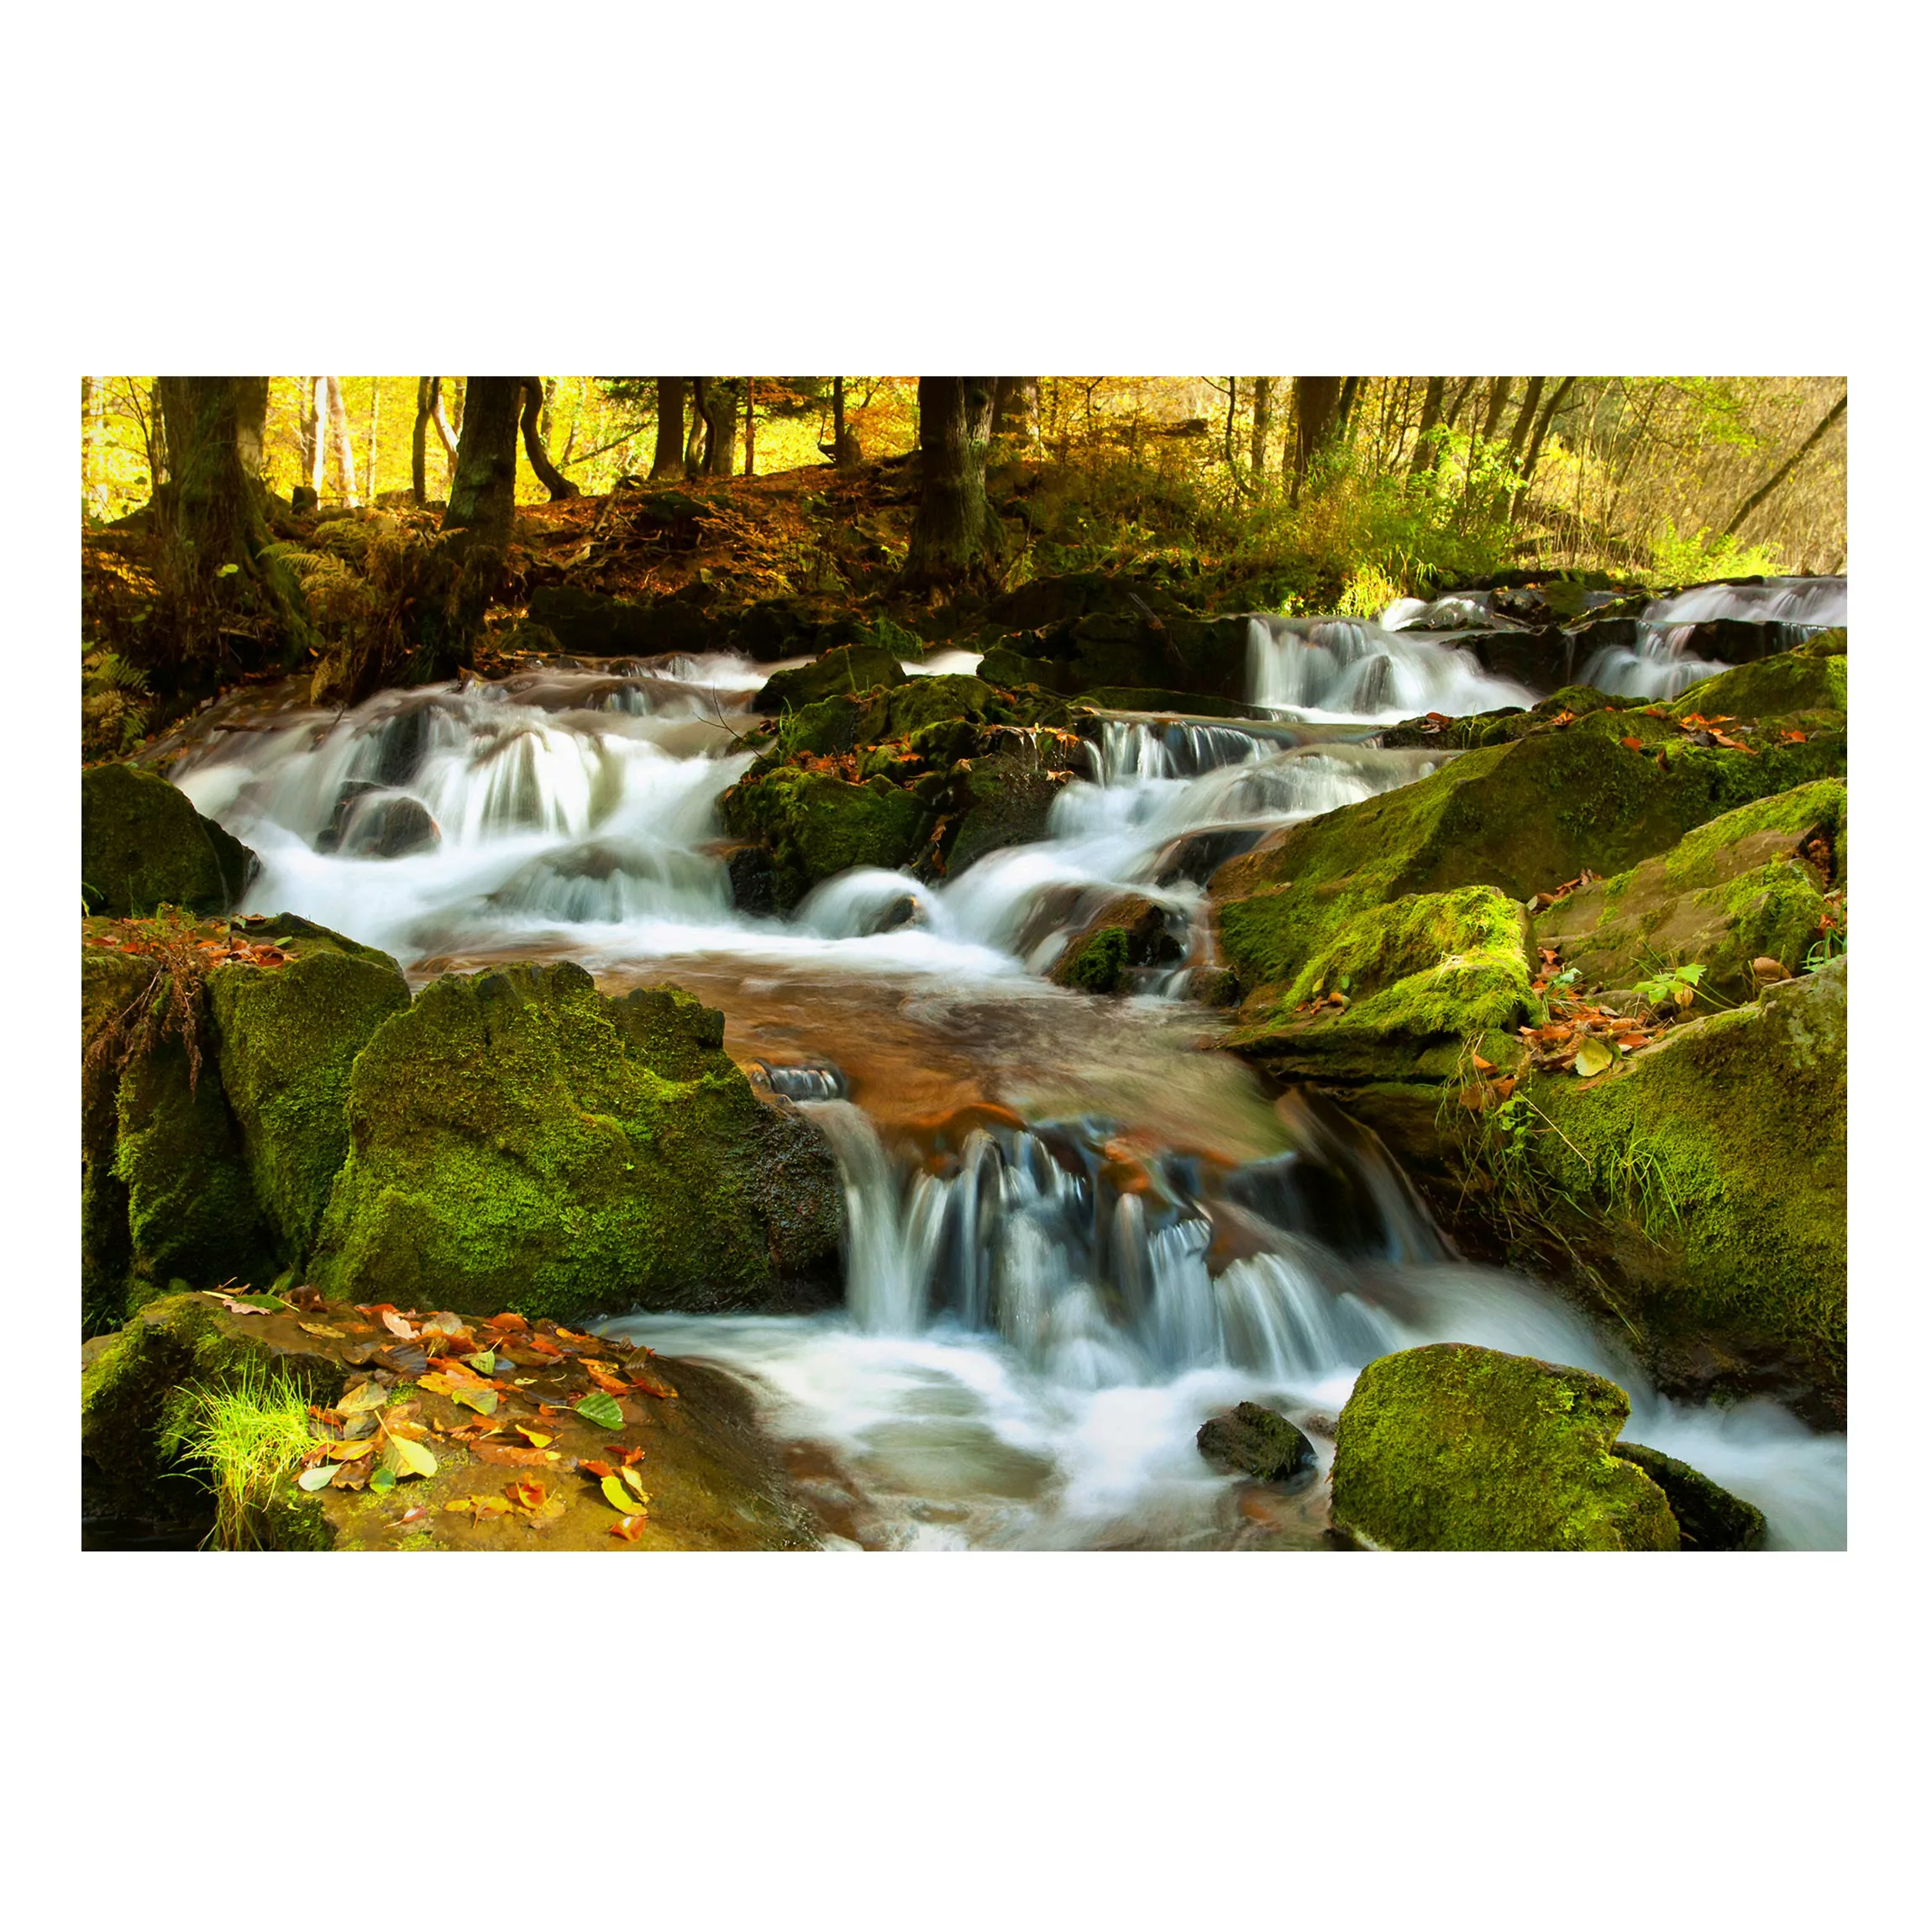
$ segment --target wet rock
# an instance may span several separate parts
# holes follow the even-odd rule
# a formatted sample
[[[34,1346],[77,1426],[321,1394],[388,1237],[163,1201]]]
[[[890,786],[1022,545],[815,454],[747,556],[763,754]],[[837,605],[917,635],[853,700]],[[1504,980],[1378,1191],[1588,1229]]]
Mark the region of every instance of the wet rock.
[[[1847,709],[1847,658],[1844,655],[1786,654],[1739,666],[1688,688],[1668,706],[1674,718],[1694,715],[1746,722],[1775,719],[1782,727],[1814,730],[1843,729]]]
[[[354,1063],[348,1105],[351,1152],[332,1195],[313,1273],[333,1294],[486,1313],[502,1306],[567,1320],[637,1305],[697,1310],[795,1305],[835,1294],[843,1193],[830,1146],[804,1116],[782,1103],[764,1104],[712,1038],[716,1022],[661,988],[642,1001],[606,1001],[581,969],[568,964],[441,979],[382,1024]]]
[[[851,617],[822,618],[805,599],[795,597],[779,597],[753,602],[731,620],[727,647],[763,664],[803,655],[821,654],[829,649],[864,641],[863,627]]]
[[[955,785],[949,802],[957,813],[944,853],[948,875],[955,877],[987,853],[1045,838],[1053,807],[1069,775],[1074,749],[1059,735],[1050,731],[1003,733],[991,738],[992,749],[974,757]]]
[[[998,633],[1032,630],[1096,614],[1113,617],[1175,618],[1189,614],[1165,587],[1151,580],[1138,580],[1094,571],[1040,577],[990,601],[980,620],[984,629]]]
[[[1196,1442],[1202,1457],[1217,1467],[1264,1482],[1286,1482],[1316,1467],[1316,1453],[1306,1436],[1289,1420],[1255,1403],[1243,1401],[1231,1412],[1210,1419],[1197,1431]]]
[[[735,907],[740,911],[756,916],[777,911],[774,863],[771,853],[763,844],[749,843],[732,846],[724,854]]]
[[[789,708],[794,711],[839,694],[858,697],[879,686],[897,686],[909,681],[895,653],[875,644],[861,643],[842,646],[827,651],[812,663],[773,675],[752,701],[751,709],[769,716],[779,716]]]
[[[1124,690],[1159,691],[1192,707],[1201,696],[1243,706],[1247,698],[1250,618],[1243,615],[1202,620],[1179,615],[1158,617],[1131,609],[1125,614],[1095,614],[999,637],[981,633],[987,648],[979,669],[982,678],[1003,685],[1033,685],[1068,696],[1093,691],[1116,695]]]
[[[1444,1343],[1399,1352],[1368,1364],[1340,1416],[1331,1477],[1334,1522],[1361,1540],[1386,1549],[1545,1550],[1669,1550],[1679,1547],[1679,1529],[1662,1488],[1632,1463],[1618,1459],[1611,1448],[1630,1411],[1627,1396],[1612,1382],[1585,1371],[1462,1344]]]
[[[727,828],[736,838],[759,843],[771,853],[772,902],[780,911],[790,911],[816,884],[857,866],[897,869],[911,863],[931,827],[931,813],[919,800],[881,775],[857,785],[823,772],[783,765],[754,776],[749,774],[726,793],[720,806]]]
[[[91,910],[113,917],[148,915],[165,903],[202,914],[224,911],[239,898],[257,864],[255,855],[213,821],[201,816],[183,792],[155,774],[125,764],[108,764],[84,771],[81,779],[81,865],[83,895]]]
[[[1696,963],[1705,968],[1701,988],[1727,999],[1749,999],[1756,989],[1758,958],[1769,956],[1776,970],[1763,977],[1788,978],[1782,960],[1801,959],[1817,939],[1825,892],[1841,879],[1848,806],[1844,782],[1829,779],[1742,806],[1696,829],[1667,853],[1613,878],[1583,886],[1536,916],[1536,943],[1559,950],[1565,967],[1575,967],[1584,986],[1628,987],[1663,966]]]
[[[352,780],[342,785],[329,823],[317,837],[313,845],[318,853],[356,858],[392,858],[435,848],[441,841],[440,828],[426,806],[412,795],[388,790],[370,781]]]
[[[1055,984],[1098,995],[1128,991],[1136,969],[1179,964],[1185,955],[1182,942],[1169,931],[1168,910],[1140,895],[1127,894],[1107,901],[1068,942],[1050,975]]]
[[[1753,1505],[1727,1491],[1684,1462],[1644,1446],[1619,1441],[1611,1451],[1614,1455],[1642,1470],[1662,1490],[1679,1525],[1683,1549],[1698,1551],[1751,1551],[1763,1548],[1767,1529],[1763,1514]]]

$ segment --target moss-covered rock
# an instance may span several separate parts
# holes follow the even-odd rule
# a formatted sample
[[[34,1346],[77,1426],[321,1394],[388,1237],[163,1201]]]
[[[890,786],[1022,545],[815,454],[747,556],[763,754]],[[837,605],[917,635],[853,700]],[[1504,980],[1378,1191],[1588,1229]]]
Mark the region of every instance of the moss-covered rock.
[[[1774,719],[1793,728],[1843,728],[1847,710],[1847,658],[1843,654],[1803,654],[1784,652],[1729,669],[1688,688],[1668,708],[1675,719],[1697,715],[1748,722]]]
[[[874,643],[855,643],[829,650],[811,663],[773,675],[753,700],[752,709],[773,716],[789,709],[795,711],[837,695],[861,696],[879,686],[894,687],[911,681],[895,652]]]
[[[1284,1077],[1350,1081],[1446,1079],[1455,1073],[1470,1041],[1496,1066],[1510,1066],[1521,1053],[1515,1029],[1542,1019],[1541,1003],[1532,990],[1528,921],[1521,907],[1492,887],[1478,886],[1367,906],[1328,927],[1321,945],[1286,982],[1263,985],[1242,1005],[1239,1024],[1223,1042]]]
[[[288,939],[294,958],[272,970],[240,963],[218,967],[208,978],[208,997],[218,1047],[221,1088],[233,1112],[249,1176],[279,1260],[297,1265],[314,1245],[335,1178],[349,1152],[346,1102],[353,1062],[384,1020],[410,1005],[409,988],[394,959],[304,921],[287,918],[263,923],[264,935]]]
[[[168,1294],[147,1305],[120,1331],[90,1347],[82,1370],[81,1435],[83,1508],[90,1515],[167,1520],[191,1519],[204,1507],[200,1483],[169,1453],[161,1438],[171,1395],[188,1386],[226,1387],[249,1369],[276,1372],[304,1386],[316,1402],[326,1404],[340,1393],[345,1379],[341,1364],[317,1350],[270,1346],[216,1302],[198,1294]]]
[[[1417,1550],[1669,1550],[1679,1547],[1679,1530],[1662,1489],[1612,1446],[1630,1412],[1625,1393],[1607,1379],[1584,1371],[1467,1345],[1444,1342],[1384,1356],[1364,1368],[1340,1417],[1332,1472],[1333,1517],[1336,1525],[1381,1548]]]
[[[1662,1490],[1679,1526],[1683,1549],[1704,1551],[1757,1550],[1764,1546],[1767,1528],[1762,1512],[1679,1460],[1642,1445],[1618,1441],[1612,1453],[1642,1470]]]
[[[83,895],[91,911],[116,916],[147,915],[165,903],[203,914],[223,911],[239,899],[255,864],[255,855],[216,822],[202,816],[182,792],[163,778],[131,765],[110,763],[87,769],[81,778],[81,868]]]
[[[1068,779],[1077,748],[1062,733],[1050,729],[1002,732],[982,736],[979,751],[963,771],[957,771],[944,801],[954,816],[942,840],[947,874],[955,876],[988,853],[1046,838],[1052,808]]]
[[[1846,1336],[1847,965],[1843,957],[1814,974],[1769,989],[1752,1004],[1672,1029],[1662,1042],[1589,1081],[1562,1074],[1535,1075],[1522,1092],[1545,1126],[1530,1137],[1531,1205],[1603,1269],[1654,1374],[1668,1388],[1781,1390],[1817,1398],[1812,1406],[1828,1419],[1843,1418]]]
[[[83,945],[81,960],[82,1016],[81,1063],[81,1272],[83,1332],[91,1336],[119,1326],[123,1319],[133,1252],[129,1231],[127,1186],[116,1170],[118,1062],[107,1058],[104,1036],[129,1022],[131,1010],[150,985],[152,971],[139,959]]]
[[[1243,1401],[1231,1412],[1210,1419],[1197,1432],[1196,1445],[1205,1459],[1218,1467],[1265,1482],[1286,1482],[1315,1467],[1317,1459],[1311,1442],[1301,1431],[1285,1418],[1255,1403]]]
[[[1290,827],[1251,853],[1231,860],[1214,876],[1222,955],[1249,987],[1293,979],[1356,911],[1409,895],[1485,884],[1521,901],[1590,870],[1607,878],[1676,844],[1691,828],[1753,800],[1819,778],[1844,775],[1842,735],[1778,745],[1756,753],[1685,746],[1652,752],[1630,725],[1640,714],[1602,711],[1558,728],[1552,722],[1517,741],[1457,755],[1431,776]]]
[[[1751,963],[1761,956],[1778,959],[1794,972],[1817,937],[1826,892],[1842,882],[1847,802],[1844,782],[1827,779],[1756,801],[1698,827],[1667,853],[1615,877],[1580,888],[1538,915],[1535,927],[1537,944],[1557,950],[1586,986],[1622,988],[1664,966],[1700,963],[1705,969],[1702,985],[1727,999],[1749,998],[1756,990]]]
[[[349,1088],[350,1154],[330,1200],[314,1276],[339,1295],[486,1313],[502,1307],[567,1320],[635,1306],[710,1310],[791,1305],[833,1291],[843,1202],[835,1161],[822,1135],[788,1105],[765,1103],[674,1000],[607,1002],[581,969],[568,963],[439,979],[381,1025],[355,1062]]]
[[[981,678],[1002,685],[1032,684],[1067,696],[1126,689],[1164,691],[1189,703],[1201,696],[1243,705],[1247,695],[1250,618],[1242,616],[1204,619],[1131,609],[1122,612],[1100,612],[1001,636],[989,629],[981,638],[986,648],[979,669]]]
[[[1143,895],[1127,894],[1110,900],[1070,938],[1049,975],[1055,983],[1072,990],[1101,995],[1118,994],[1130,990],[1135,969],[1180,963],[1185,953],[1182,942],[1169,930],[1167,910]]]
[[[1434,716],[1407,719],[1380,733],[1383,744],[1389,748],[1437,748],[1463,750],[1514,742],[1568,712],[1573,718],[1606,710],[1621,712],[1642,706],[1642,698],[1611,696],[1587,685],[1566,685],[1530,708],[1509,707],[1457,717]]]
[[[920,850],[931,824],[931,814],[918,799],[881,774],[858,785],[819,770],[784,765],[755,776],[749,774],[725,795],[720,809],[732,837],[764,843],[773,854],[773,899],[779,910],[790,910],[814,885],[856,866],[898,869],[910,864]]]

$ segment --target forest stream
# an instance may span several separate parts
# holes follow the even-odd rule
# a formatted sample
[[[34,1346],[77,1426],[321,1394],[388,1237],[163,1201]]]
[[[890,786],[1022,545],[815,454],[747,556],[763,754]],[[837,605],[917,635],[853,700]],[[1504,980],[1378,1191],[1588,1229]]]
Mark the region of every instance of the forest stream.
[[[1461,1257],[1381,1142],[1315,1098],[1272,1093],[1247,1061],[1206,1049],[1222,1020],[1189,995],[1213,958],[1203,890],[1208,869],[1284,826],[1410,785],[1438,769],[1442,753],[1381,744],[1383,727],[1425,713],[1457,717],[1534,701],[1457,646],[1461,627],[1483,614],[1407,599],[1379,621],[1254,619],[1247,719],[1105,711],[1095,720],[1039,840],[993,851],[937,884],[861,867],[819,884],[787,916],[736,910],[717,803],[751,764],[749,701],[780,665],[718,654],[557,664],[376,697],[341,713],[251,700],[212,714],[170,776],[260,859],[240,911],[297,914],[392,953],[414,984],[509,961],[575,960],[609,993],[672,980],[726,1015],[726,1048],[759,1087],[796,1102],[832,1144],[847,1194],[843,1306],[816,1315],[617,1315],[605,1331],[740,1376],[827,1542],[870,1546],[1335,1547],[1322,1483],[1285,1489],[1229,1480],[1196,1452],[1201,1422],[1242,1399],[1297,1422],[1328,1467],[1338,1412],[1369,1360],[1430,1341],[1462,1341],[1598,1371],[1630,1393],[1629,1438],[1681,1458],[1765,1512],[1772,1547],[1842,1546],[1846,1445],[1761,1397],[1720,1406],[1666,1399],[1602,1326],[1533,1279]],[[1152,901],[1172,937],[1165,963],[1137,969],[1129,997],[1101,1001],[1044,978],[1094,909],[1127,892]],[[1731,614],[1709,591],[1700,603],[1649,612],[1635,643],[1588,674],[1601,690],[1666,697],[1717,667],[1684,655],[1689,625]],[[1841,579],[1751,616],[1811,625],[1843,621]],[[907,673],[971,671],[977,654],[953,650],[903,665]]]

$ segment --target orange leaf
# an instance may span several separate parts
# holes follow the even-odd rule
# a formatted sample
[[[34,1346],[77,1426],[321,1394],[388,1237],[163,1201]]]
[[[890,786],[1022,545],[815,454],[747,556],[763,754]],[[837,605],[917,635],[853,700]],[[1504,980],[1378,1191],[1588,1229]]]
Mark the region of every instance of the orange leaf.
[[[594,1362],[586,1360],[581,1363],[590,1378],[597,1386],[615,1395],[623,1395],[628,1392],[626,1383]]]
[[[591,1458],[580,1458],[576,1465],[580,1470],[587,1472],[601,1478],[614,1475],[617,1472],[612,1465],[601,1460]]]
[[[630,1541],[635,1541],[641,1535],[647,1524],[647,1517],[642,1513],[624,1517],[612,1525],[610,1534]]]
[[[1494,1063],[1479,1054],[1472,1053],[1473,1065],[1479,1071],[1486,1073],[1494,1070]]]
[[[507,1485],[504,1493],[509,1499],[532,1511],[540,1510],[545,1500],[545,1489],[542,1482],[533,1479],[522,1479]]]
[[[557,1452],[534,1448],[523,1448],[479,1440],[471,1445],[473,1452],[484,1461],[501,1465],[540,1467],[547,1467],[559,1459]]]
[[[527,1346],[540,1354],[560,1359],[566,1352],[544,1336],[532,1333],[528,1337]]]
[[[1641,753],[1643,748],[1641,741],[1635,736],[1626,736],[1620,741],[1625,748]]]
[[[529,1325],[524,1317],[513,1312],[504,1312],[486,1319],[485,1326],[510,1331],[528,1331]]]
[[[642,1393],[659,1399],[675,1399],[678,1394],[675,1388],[647,1371],[633,1371],[631,1378],[631,1385]]]

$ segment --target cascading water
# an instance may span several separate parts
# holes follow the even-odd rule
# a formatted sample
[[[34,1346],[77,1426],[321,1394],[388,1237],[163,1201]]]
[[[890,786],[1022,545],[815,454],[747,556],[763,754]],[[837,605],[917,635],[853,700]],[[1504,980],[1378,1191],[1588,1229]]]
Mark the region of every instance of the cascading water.
[[[543,669],[213,732],[174,773],[186,792],[261,855],[248,908],[297,912],[392,950],[415,975],[510,953],[577,958],[614,982],[678,978],[723,1007],[755,1084],[809,1110],[841,1159],[848,1207],[846,1310],[836,1317],[628,1318],[659,1349],[717,1359],[752,1379],[769,1425],[817,1468],[828,1520],[873,1543],[1228,1544],[1255,1529],[1192,1443],[1205,1415],[1251,1396],[1299,1417],[1318,1442],[1363,1362],[1394,1347],[1455,1337],[1606,1369],[1634,1394],[1631,1437],[1677,1453],[1765,1508],[1785,1543],[1842,1541],[1843,1446],[1761,1403],[1719,1414],[1666,1404],[1584,1324],[1525,1281],[1459,1263],[1373,1140],[1305,1106],[1270,1107],[1247,1068],[1198,1052],[1187,1008],[1156,1000],[1095,1003],[1040,983],[1071,932],[1121,892],[1152,900],[1178,933],[1196,932],[1208,870],[1273,828],[1425,776],[1443,754],[1379,748],[1373,727],[1389,717],[1528,701],[1446,643],[1351,620],[1257,620],[1251,634],[1255,696],[1274,723],[1105,715],[1035,843],[994,851],[943,883],[859,870],[826,881],[787,921],[738,911],[718,845],[717,800],[749,763],[748,700],[771,668],[718,657]],[[1315,1488],[1264,1506],[1275,1539],[1319,1545],[1322,1506]]]
[[[1731,667],[1723,659],[1693,653],[1697,626],[1720,622],[1761,624],[1770,627],[1773,648],[1783,648],[1824,628],[1845,623],[1846,585],[1845,578],[1766,579],[1757,583],[1704,585],[1650,601],[1638,620],[1634,646],[1599,646],[1585,662],[1580,681],[1611,695],[1666,699],[1675,697],[1691,685]]]

